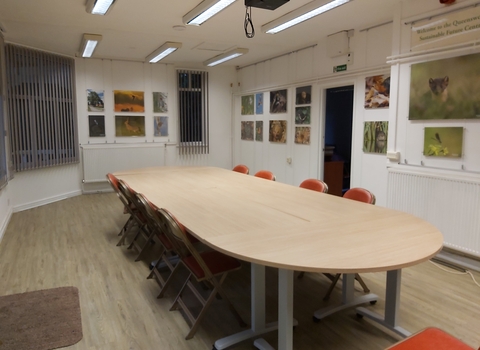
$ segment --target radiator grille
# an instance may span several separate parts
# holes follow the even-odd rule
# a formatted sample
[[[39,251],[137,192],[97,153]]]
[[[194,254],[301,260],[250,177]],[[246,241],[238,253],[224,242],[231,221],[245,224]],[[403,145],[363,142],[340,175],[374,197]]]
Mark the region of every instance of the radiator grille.
[[[441,176],[400,169],[389,169],[388,174],[387,207],[403,211],[422,218],[435,225],[442,233],[444,237],[444,245],[452,249],[480,257],[480,179],[459,179],[446,175]]]

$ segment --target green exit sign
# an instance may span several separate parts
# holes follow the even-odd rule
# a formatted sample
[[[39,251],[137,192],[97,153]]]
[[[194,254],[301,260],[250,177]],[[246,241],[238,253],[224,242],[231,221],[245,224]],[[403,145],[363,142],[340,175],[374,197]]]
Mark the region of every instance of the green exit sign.
[[[347,70],[347,66],[345,63],[344,65],[340,65],[336,66],[333,67],[333,71],[334,73],[337,72],[345,71]]]

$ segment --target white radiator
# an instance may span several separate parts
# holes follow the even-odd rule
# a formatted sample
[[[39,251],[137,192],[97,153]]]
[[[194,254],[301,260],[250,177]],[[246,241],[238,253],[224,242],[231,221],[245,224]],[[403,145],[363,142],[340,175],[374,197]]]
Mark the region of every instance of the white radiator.
[[[410,213],[426,220],[436,226],[442,233],[444,237],[444,246],[462,252],[480,257],[480,176],[437,175],[411,169],[389,168],[388,173],[387,207]]]
[[[82,145],[83,167],[83,179],[85,183],[98,182],[106,181],[106,173],[144,167],[157,166],[165,165],[165,144],[149,144],[143,145],[121,144],[112,144],[108,145]]]

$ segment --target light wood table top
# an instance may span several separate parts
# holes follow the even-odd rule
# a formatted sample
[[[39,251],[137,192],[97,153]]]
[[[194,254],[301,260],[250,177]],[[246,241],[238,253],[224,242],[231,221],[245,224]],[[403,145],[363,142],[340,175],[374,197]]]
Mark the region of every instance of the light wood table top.
[[[289,185],[250,176],[219,168],[207,167],[156,167],[114,173],[117,177],[125,181],[136,191],[143,194],[156,205],[171,211],[188,230],[206,244],[229,255],[258,264],[289,270],[343,273],[370,272],[396,270],[419,263],[432,257],[442,248],[443,238],[438,229],[426,221],[409,214],[377,206],[362,203]]]

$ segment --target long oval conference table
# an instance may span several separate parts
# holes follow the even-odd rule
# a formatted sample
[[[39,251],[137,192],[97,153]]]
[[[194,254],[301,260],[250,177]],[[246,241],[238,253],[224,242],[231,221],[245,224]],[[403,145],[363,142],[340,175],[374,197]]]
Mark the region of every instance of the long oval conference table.
[[[384,315],[377,314],[365,308],[357,307],[356,312],[379,323],[400,335],[406,336],[410,333],[399,326],[397,320],[400,301],[401,269],[430,259],[442,248],[443,238],[438,229],[429,223],[412,215],[382,207],[370,205],[277,182],[254,177],[215,167],[155,167],[116,172],[116,176],[126,182],[136,191],[143,194],[157,206],[171,211],[190,233],[209,246],[226,254],[251,263],[252,284],[251,319],[251,328],[215,341],[214,348],[220,350],[250,338],[257,338],[265,333],[278,329],[278,349],[293,349],[293,326],[297,323],[293,318],[293,271],[300,271],[343,274],[342,293],[342,304],[314,312],[314,318],[320,319],[343,308],[375,301],[378,296],[371,294],[354,297],[354,273],[387,271]],[[278,322],[265,324],[265,266],[279,268]],[[260,349],[272,349],[263,339],[256,339],[254,345]]]

